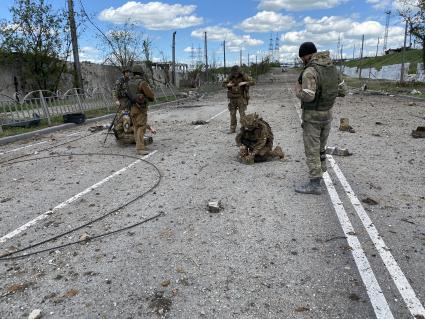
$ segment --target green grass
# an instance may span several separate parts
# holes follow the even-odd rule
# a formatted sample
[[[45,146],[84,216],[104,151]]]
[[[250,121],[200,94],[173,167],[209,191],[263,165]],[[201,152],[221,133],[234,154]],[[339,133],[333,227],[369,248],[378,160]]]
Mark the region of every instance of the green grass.
[[[367,68],[372,67],[379,70],[384,66],[388,65],[401,64],[402,62],[402,52],[396,53],[388,55],[380,56],[373,58],[364,58],[361,60],[356,60],[348,61],[344,63],[347,67],[354,67]],[[422,50],[409,50],[405,52],[405,62],[412,63],[422,63]],[[409,71],[410,74],[410,68]]]
[[[344,77],[346,83],[349,87],[360,88],[365,83],[367,83],[368,90],[383,91],[387,92],[391,94],[409,94],[414,89],[418,90],[425,93],[425,83],[421,82],[407,82],[402,84],[395,81],[370,79],[368,80],[348,77]],[[420,95],[414,95],[420,97],[425,96],[425,94]]]
[[[3,137],[12,136],[29,132],[37,131],[38,130],[49,127],[46,119],[42,119],[38,126],[26,128],[10,127],[3,128],[3,132],[0,132],[0,138]],[[108,110],[106,107],[101,109],[91,110],[85,111],[86,118],[93,118],[109,114],[113,114],[115,112]],[[59,125],[64,123],[62,114],[60,115],[51,117],[51,123],[50,127]]]

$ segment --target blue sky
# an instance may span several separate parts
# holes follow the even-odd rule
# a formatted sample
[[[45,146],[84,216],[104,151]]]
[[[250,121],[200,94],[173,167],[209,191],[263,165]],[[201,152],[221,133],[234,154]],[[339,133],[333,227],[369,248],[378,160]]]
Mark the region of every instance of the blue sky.
[[[269,53],[269,45],[271,33],[273,38],[273,48],[276,44],[275,37],[279,36],[279,51],[273,54],[282,61],[293,61],[297,54],[298,46],[305,41],[314,41],[321,50],[335,51],[340,37],[342,42],[345,56],[359,55],[362,34],[366,34],[365,55],[375,55],[378,36],[381,40],[379,50],[382,54],[382,48],[385,24],[385,10],[390,8],[393,12],[391,18],[388,47],[397,47],[402,45],[404,28],[397,14],[398,0],[322,0],[318,1],[306,0],[192,0],[160,1],[90,0],[81,0],[89,14],[93,16],[93,21],[105,32],[118,27],[125,21],[131,21],[137,24],[137,29],[153,40],[153,54],[155,59],[171,59],[171,40],[173,31],[177,31],[176,55],[178,62],[191,63],[191,47],[203,47],[203,32],[207,30],[208,38],[209,62],[222,63],[223,57],[222,41],[226,40],[227,57],[228,65],[239,62],[239,53],[242,49],[244,64],[250,55],[251,62]],[[82,60],[101,62],[104,58],[99,41],[99,35],[87,21],[79,40]],[[0,19],[10,19],[9,8],[13,4],[14,0],[0,0]],[[64,8],[66,0],[45,0],[56,8]],[[80,0],[74,0],[77,12],[80,7]]]

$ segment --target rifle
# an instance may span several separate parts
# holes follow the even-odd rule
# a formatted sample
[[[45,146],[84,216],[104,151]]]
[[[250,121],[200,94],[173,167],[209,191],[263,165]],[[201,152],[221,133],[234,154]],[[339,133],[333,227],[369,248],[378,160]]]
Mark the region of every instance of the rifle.
[[[114,125],[114,124],[119,112],[120,112],[120,111],[119,107],[115,115],[113,120],[110,125],[106,134],[103,144],[105,144],[108,136]]]

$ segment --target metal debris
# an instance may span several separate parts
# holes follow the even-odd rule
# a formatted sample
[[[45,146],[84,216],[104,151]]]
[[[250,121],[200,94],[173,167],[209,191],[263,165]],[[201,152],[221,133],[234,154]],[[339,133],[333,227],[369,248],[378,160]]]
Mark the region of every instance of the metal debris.
[[[208,211],[212,213],[219,213],[219,212],[222,207],[220,201],[210,201],[208,204]]]
[[[326,150],[326,154],[341,156],[351,156],[352,154],[349,150],[345,148],[333,147],[327,147]]]

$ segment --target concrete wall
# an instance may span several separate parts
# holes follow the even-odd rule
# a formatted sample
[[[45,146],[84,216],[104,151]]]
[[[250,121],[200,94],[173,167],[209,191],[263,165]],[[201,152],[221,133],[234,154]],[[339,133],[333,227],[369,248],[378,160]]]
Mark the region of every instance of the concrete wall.
[[[399,81],[401,72],[401,64],[397,64],[395,65],[383,66],[379,71],[374,68],[366,68],[361,70],[361,78],[381,79]],[[405,81],[425,81],[425,75],[422,63],[418,63],[417,68],[417,74],[408,74],[409,67],[410,63],[405,63],[404,76]],[[343,71],[344,74],[351,77],[359,77],[360,70],[356,67],[351,68],[345,67]]]
[[[121,73],[119,69],[113,66],[103,65],[87,62],[82,62],[82,74],[86,90],[90,91],[97,88],[111,93],[116,81],[121,75]],[[2,99],[2,95],[13,97],[16,91],[15,88],[15,81],[21,95],[25,95],[27,92],[32,90],[31,86],[22,77],[20,67],[15,65],[0,65],[0,99]],[[63,93],[73,87],[72,73],[64,73],[59,86],[59,90]],[[164,82],[171,79],[171,70],[168,72],[160,68],[154,68],[153,71],[155,79]],[[178,87],[181,81],[187,78],[187,70],[176,68],[176,83]],[[67,69],[72,70],[72,65],[71,63]]]

